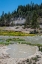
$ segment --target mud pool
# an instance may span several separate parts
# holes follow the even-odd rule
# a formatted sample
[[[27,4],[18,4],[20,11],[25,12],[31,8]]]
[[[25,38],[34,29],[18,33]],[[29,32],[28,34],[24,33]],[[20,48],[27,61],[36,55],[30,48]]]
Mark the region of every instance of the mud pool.
[[[36,53],[37,47],[33,46],[31,46],[24,44],[12,44],[14,45],[10,45],[8,46],[9,50],[6,52],[9,53],[10,57],[17,58],[28,58],[28,56],[30,56]]]

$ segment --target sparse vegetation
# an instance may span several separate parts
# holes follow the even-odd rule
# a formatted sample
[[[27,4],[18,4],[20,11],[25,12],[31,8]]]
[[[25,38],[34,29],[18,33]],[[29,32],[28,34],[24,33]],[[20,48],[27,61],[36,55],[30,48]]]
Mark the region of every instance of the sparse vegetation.
[[[12,41],[26,41],[24,39],[16,38],[14,38],[10,39],[12,38],[6,40],[7,42]]]
[[[37,34],[30,34],[21,32],[17,31],[19,32],[15,31],[0,31],[0,35],[7,36],[35,36]]]
[[[15,43],[5,42],[7,43],[0,42],[0,45],[6,45],[13,44]]]
[[[41,51],[42,53],[42,46],[38,46],[40,52]]]
[[[16,42],[20,44],[25,44],[33,46],[38,46],[40,52],[41,51],[42,53],[42,44],[36,44],[38,43],[34,44],[36,43],[33,44],[29,42],[26,42],[25,39],[19,38],[9,38],[7,39],[2,42],[0,42],[0,44],[7,44],[5,45],[10,44],[15,44],[10,42],[11,41]],[[5,43],[3,42],[6,41]]]
[[[39,61],[38,60],[38,59],[39,58],[35,57],[31,59],[36,61],[35,62]]]

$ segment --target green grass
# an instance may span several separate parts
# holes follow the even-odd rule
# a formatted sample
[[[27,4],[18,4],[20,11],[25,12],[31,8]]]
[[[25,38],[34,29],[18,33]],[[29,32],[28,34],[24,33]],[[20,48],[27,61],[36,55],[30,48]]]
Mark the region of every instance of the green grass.
[[[20,45],[20,43],[23,44],[31,45],[31,43],[27,42],[18,42]]]
[[[5,44],[6,45],[11,44],[15,44],[10,42],[11,41],[15,41],[19,43],[20,44],[25,44],[35,46],[42,47],[42,44],[33,44],[29,42],[27,42],[23,39],[17,38],[13,38],[11,39],[12,38],[8,39],[7,38],[6,43],[0,42],[0,44]]]
[[[39,46],[42,47],[42,44],[34,44],[27,42],[19,42],[19,44],[22,43],[20,44],[25,44],[34,46],[38,46],[39,48]]]
[[[16,38],[14,38],[10,39],[12,38],[6,40],[7,42],[12,41],[26,41],[24,39]]]
[[[30,34],[21,32],[11,31],[0,31],[0,35],[7,36],[35,36],[37,34]]]
[[[6,45],[13,44],[15,43],[5,42],[7,43],[0,42],[0,45]]]

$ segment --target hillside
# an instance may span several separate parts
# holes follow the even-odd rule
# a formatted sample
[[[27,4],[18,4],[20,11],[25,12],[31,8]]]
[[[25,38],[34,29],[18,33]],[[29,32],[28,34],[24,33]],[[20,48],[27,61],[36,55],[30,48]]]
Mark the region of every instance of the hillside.
[[[38,5],[39,4],[30,3],[32,4],[28,4],[24,6],[22,5],[18,6],[17,10],[14,10],[11,14],[10,12],[6,13],[5,14],[3,10],[1,17],[0,15],[0,26],[8,26],[21,25],[25,25],[23,26],[27,27],[35,28],[35,26],[32,26],[35,24],[37,27],[38,24],[42,26],[42,3]],[[39,19],[37,23],[37,21],[38,17]],[[33,15],[34,15],[34,16],[33,17]],[[33,20],[33,18],[34,18],[34,19]],[[40,18],[41,18],[41,19],[40,20]],[[35,21],[35,19],[36,19],[36,20]],[[41,22],[40,23],[40,21],[41,21]],[[28,26],[28,25],[29,25],[30,26]],[[34,22],[34,23],[33,23],[33,22]]]

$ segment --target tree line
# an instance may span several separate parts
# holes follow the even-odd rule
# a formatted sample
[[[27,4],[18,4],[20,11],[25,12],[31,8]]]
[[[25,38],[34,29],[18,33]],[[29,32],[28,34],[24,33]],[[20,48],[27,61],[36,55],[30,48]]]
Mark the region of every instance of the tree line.
[[[10,12],[6,13],[5,14],[3,10],[1,17],[0,15],[0,26],[10,26],[11,19],[17,18],[16,19],[20,17],[21,17],[26,19],[25,26],[25,28],[28,24],[30,28],[32,25],[32,28],[35,28],[35,24],[38,28],[38,24],[37,19],[38,17],[42,18],[42,3],[38,5],[39,4],[35,4],[31,2],[31,4],[28,4],[24,6],[23,5],[19,5],[16,11],[15,9],[11,14]],[[12,25],[13,25],[13,24],[12,23]]]

